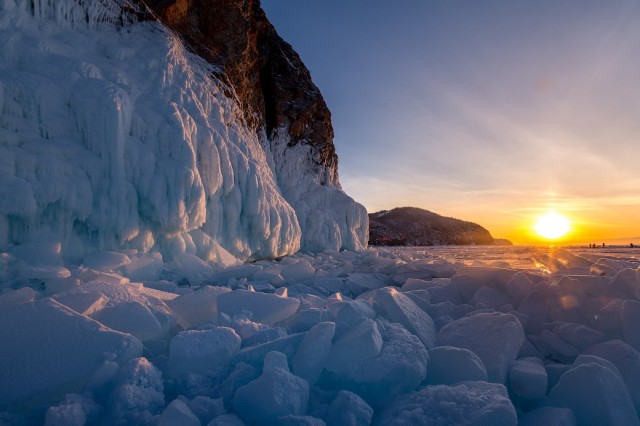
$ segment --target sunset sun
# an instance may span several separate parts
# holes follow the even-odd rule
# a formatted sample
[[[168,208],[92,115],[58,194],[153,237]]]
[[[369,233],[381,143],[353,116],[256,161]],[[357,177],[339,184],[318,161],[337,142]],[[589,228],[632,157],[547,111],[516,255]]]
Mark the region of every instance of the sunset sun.
[[[554,212],[550,212],[538,218],[538,219],[533,228],[543,238],[552,240],[557,239],[563,236],[571,229],[569,220],[566,217]]]

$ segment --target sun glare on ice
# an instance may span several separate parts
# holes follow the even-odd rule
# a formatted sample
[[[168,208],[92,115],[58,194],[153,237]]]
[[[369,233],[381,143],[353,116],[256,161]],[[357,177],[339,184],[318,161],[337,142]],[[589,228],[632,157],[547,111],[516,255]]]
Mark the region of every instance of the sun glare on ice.
[[[538,218],[538,219],[533,228],[541,237],[548,239],[557,239],[563,236],[571,229],[569,220],[565,217],[555,212],[550,212]]]

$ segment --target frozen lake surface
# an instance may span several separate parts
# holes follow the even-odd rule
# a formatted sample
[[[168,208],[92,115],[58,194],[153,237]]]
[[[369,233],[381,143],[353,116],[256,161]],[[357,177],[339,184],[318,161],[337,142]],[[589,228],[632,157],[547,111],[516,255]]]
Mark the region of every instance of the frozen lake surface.
[[[160,255],[133,251],[92,253],[73,266],[62,261],[60,244],[17,245],[0,257],[0,424],[207,424],[214,425],[275,424],[309,425],[424,424],[507,425],[524,424],[637,425],[640,405],[640,249],[619,248],[451,247],[378,247],[361,253],[328,251],[314,255],[302,254],[226,267],[208,264],[187,252],[166,263]]]

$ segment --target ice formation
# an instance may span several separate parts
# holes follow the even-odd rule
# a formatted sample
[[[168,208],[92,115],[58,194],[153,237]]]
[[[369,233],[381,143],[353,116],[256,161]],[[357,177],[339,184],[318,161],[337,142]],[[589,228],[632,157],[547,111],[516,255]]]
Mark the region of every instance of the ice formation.
[[[239,260],[274,258],[294,253],[302,246],[305,250],[343,249],[360,250],[366,248],[367,212],[334,185],[321,185],[309,168],[309,147],[300,145],[288,150],[285,128],[269,148],[245,124],[236,101],[227,94],[233,90],[212,76],[215,67],[189,52],[179,37],[155,21],[138,22],[122,10],[133,7],[129,2],[117,0],[1,0],[0,5],[0,233],[0,248],[23,243],[58,242],[65,258],[79,261],[92,251],[129,249],[161,253],[165,258],[188,263],[190,254],[225,267]],[[33,271],[34,277],[64,272],[50,269]]]
[[[171,279],[186,267],[172,260],[141,281],[131,279],[140,272],[130,267],[153,255],[127,251],[94,253],[87,265],[63,264],[58,245],[32,245],[1,254],[0,333],[0,421],[10,424],[200,424],[223,425],[262,424],[437,424],[488,425],[543,424],[582,425],[601,424],[624,425],[640,423],[640,357],[631,325],[639,288],[640,252],[577,251],[569,264],[557,259],[569,259],[568,253],[526,248],[399,248],[301,254],[218,270],[200,287]],[[29,268],[42,266],[65,267],[67,276],[46,275],[34,279]],[[592,265],[607,263],[611,268],[606,277]],[[499,300],[505,304],[490,308],[484,303]],[[426,270],[438,271],[439,277],[425,277]],[[190,267],[201,272],[202,264],[190,263]]]

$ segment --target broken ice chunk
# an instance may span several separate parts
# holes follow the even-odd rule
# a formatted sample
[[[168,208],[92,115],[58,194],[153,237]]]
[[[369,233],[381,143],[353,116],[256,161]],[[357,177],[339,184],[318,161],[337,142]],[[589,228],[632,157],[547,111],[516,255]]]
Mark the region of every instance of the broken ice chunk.
[[[158,415],[162,410],[165,404],[163,380],[161,372],[144,357],[131,360],[120,372],[116,380],[116,386],[110,396],[108,418],[110,424],[152,424],[156,422]]]
[[[433,278],[447,278],[452,276],[455,272],[453,265],[447,262],[426,263],[422,261],[416,261],[400,265],[392,269],[393,280],[396,284],[401,285],[405,283],[409,279],[420,279],[427,280]]]
[[[424,290],[428,289],[432,287],[449,285],[451,282],[451,278],[435,278],[429,281],[420,279],[410,278],[404,282],[402,286],[401,291],[405,292],[415,290]]]
[[[637,410],[640,412],[640,353],[631,346],[620,340],[613,340],[606,342],[597,344],[585,351],[584,355],[594,355],[609,361],[616,366],[622,377]]]
[[[116,273],[100,272],[95,270],[90,269],[80,268],[79,271],[78,278],[82,283],[95,282],[117,285],[118,284],[126,284],[131,281],[127,278],[122,276]]]
[[[600,265],[604,265],[618,272],[629,268],[634,269],[638,266],[636,264],[620,259],[602,258],[596,262]]]
[[[60,297],[64,296],[90,292],[97,293],[101,293],[109,299],[110,306],[123,302],[135,301],[140,303],[148,308],[155,314],[171,315],[171,311],[162,299],[153,295],[153,291],[146,292],[142,284],[130,284],[120,281],[116,282],[90,281],[68,290],[65,293],[55,296]]]
[[[223,399],[225,407],[233,407],[233,397],[236,391],[241,387],[258,378],[261,372],[255,366],[240,362],[235,367],[233,371],[224,379],[219,388],[219,394]],[[263,363],[263,358],[261,360]]]
[[[215,327],[207,330],[193,330],[180,332],[171,340],[168,364],[168,370],[170,375],[177,378],[186,377],[189,373],[200,374],[206,374],[228,365],[240,347],[241,339],[233,329],[225,327]]]
[[[581,350],[570,344],[553,332],[549,330],[543,330],[539,336],[531,336],[532,341],[544,354],[548,358],[565,362],[572,362],[581,352]]]
[[[374,319],[376,316],[375,312],[371,306],[371,303],[365,300],[356,300],[354,301],[347,301],[335,303],[332,306],[334,313],[336,325],[336,335],[340,336],[344,333],[353,328],[365,318]]]
[[[348,369],[340,368],[339,364],[335,366],[341,373],[335,373],[326,369],[320,380],[321,385],[349,390],[359,395],[369,403],[376,405],[389,398],[397,396],[415,389],[425,378],[429,356],[427,350],[417,337],[410,333],[399,324],[378,320],[376,323],[384,342],[379,355],[375,357],[351,364]],[[351,352],[352,356],[357,356],[357,352],[354,347]]]
[[[10,290],[6,293],[0,294],[0,309],[19,304],[33,301],[37,295],[35,291],[29,287],[24,287],[17,290]]]
[[[462,297],[467,301],[471,299],[475,293],[480,287],[485,286],[500,290],[504,289],[508,283],[518,271],[511,269],[507,269],[482,266],[463,266],[458,270],[458,274],[452,278],[452,282],[457,286]]]
[[[599,263],[593,264],[590,268],[590,275],[599,276],[604,276],[611,277],[615,276],[617,271],[613,268],[604,264]]]
[[[209,422],[207,426],[245,426],[245,424],[237,415],[233,414],[225,414],[215,418]]]
[[[65,293],[54,296],[53,298],[57,301],[81,314],[89,316],[95,313],[103,308],[109,299],[100,292],[85,292],[83,293]]]
[[[351,392],[344,390],[340,390],[329,406],[326,415],[326,421],[328,425],[361,426],[370,425],[373,415],[373,409],[361,398],[357,395]]]
[[[185,426],[200,426],[201,424],[200,420],[196,417],[185,402],[180,399],[174,399],[163,411],[158,422],[158,426],[172,426],[176,425]]]
[[[636,270],[628,268],[619,271],[611,281],[607,290],[607,295],[614,297],[618,297],[626,299],[634,299],[636,290],[640,287],[640,280],[638,280]]]
[[[244,337],[241,333],[243,347],[249,347],[266,343],[282,338],[287,336],[288,334],[286,329],[282,327],[269,328],[260,324],[257,325],[265,327],[257,330],[254,333],[247,337]]]
[[[190,409],[203,424],[206,424],[214,418],[227,413],[224,404],[223,398],[214,399],[204,396],[197,396],[188,403]]]
[[[313,283],[314,287],[321,288],[326,290],[330,292],[340,292],[344,290],[345,284],[344,280],[339,278],[332,277],[316,276]]]
[[[486,308],[497,310],[504,306],[512,303],[511,298],[506,294],[500,291],[494,289],[490,287],[484,286],[478,289],[472,298],[469,303],[470,305],[477,306],[481,304]]]
[[[107,306],[92,314],[92,318],[100,322],[106,326],[115,330],[131,334],[143,342],[158,339],[162,337],[166,331],[152,312],[147,307],[136,301],[120,302],[113,306]]]
[[[315,417],[310,416],[290,415],[279,417],[277,422],[279,426],[326,426],[326,423],[322,420]]]
[[[618,335],[622,328],[622,309],[625,301],[621,299],[613,299],[599,311],[595,324],[595,327],[600,331],[612,335]]]
[[[312,327],[306,334],[292,362],[292,367],[293,371],[296,375],[305,379],[311,384],[315,383],[321,374],[328,356],[331,349],[331,343],[335,330],[335,324],[332,322],[321,322]]]
[[[164,267],[163,259],[160,253],[154,253],[150,254],[146,254],[140,255],[131,259],[130,263],[126,265],[122,268],[123,274],[131,280],[136,282],[149,281],[154,281],[158,280]]]
[[[346,285],[354,296],[354,297],[368,291],[384,287],[390,284],[384,275],[372,273],[349,273],[344,285]]]
[[[556,274],[558,273],[565,272],[566,270],[565,266],[558,260],[544,253],[535,253],[532,257],[532,261],[534,265],[544,273]]]
[[[528,316],[527,327],[527,332],[536,334],[540,332],[544,323],[548,322],[549,316],[549,310],[547,306],[548,292],[548,286],[538,286],[525,297],[519,305],[517,311]]]
[[[579,424],[608,425],[640,425],[637,414],[625,385],[613,371],[599,364],[591,363],[575,366],[561,376],[559,381],[551,391],[547,400],[548,405],[572,408]]]
[[[289,359],[292,359],[305,336],[305,333],[298,333],[270,341],[266,343],[244,348],[239,351],[234,358],[233,362],[236,363],[243,362],[252,364],[258,366],[262,361],[267,352],[276,351],[284,353]]]
[[[217,299],[219,295],[231,291],[225,287],[217,287],[205,285],[191,293],[185,294],[174,299],[166,302],[172,311],[177,320],[178,324],[184,329],[188,329],[195,328],[216,319],[218,310],[217,307]]]
[[[240,265],[242,262],[225,249],[213,238],[200,229],[191,230],[189,234],[197,250],[197,254],[202,258],[208,261],[215,263],[217,267],[227,268]]]
[[[386,287],[362,295],[361,298],[380,305],[384,311],[389,320],[400,323],[409,331],[417,336],[427,349],[429,349],[435,346],[436,336],[437,332],[435,324],[430,316],[416,305],[411,299],[404,294],[399,292],[394,288]]]
[[[527,275],[521,272],[518,272],[507,282],[506,287],[507,293],[512,297],[514,301],[518,303],[524,299],[534,288],[534,284]]]
[[[276,421],[279,417],[289,415],[304,415],[307,410],[309,395],[309,385],[305,380],[290,373],[287,367],[287,359],[284,354],[277,352],[269,352],[265,357],[263,372],[259,378],[238,389],[234,396],[234,411],[240,415],[245,421],[267,423]]]
[[[141,355],[142,351],[142,344],[132,336],[106,329],[97,322],[79,314],[49,298],[38,301],[20,304],[0,310],[0,369],[2,376],[0,383],[0,410],[27,397],[34,400],[60,397],[72,388],[80,388],[102,364],[105,358],[105,353],[114,353],[118,362],[123,362]]]
[[[623,305],[621,314],[622,328],[625,341],[640,352],[640,302],[632,300],[626,300]]]
[[[288,265],[283,268],[281,274],[284,279],[290,283],[294,283],[302,281],[306,279],[312,278],[315,274],[315,269],[308,261],[304,259],[300,259],[299,261],[291,265]]]
[[[185,278],[190,285],[203,285],[215,283],[216,270],[208,263],[194,255],[187,253],[180,253],[173,256],[174,257],[175,272],[180,276]]]
[[[509,389],[520,397],[527,399],[541,399],[546,396],[547,384],[547,374],[542,361],[537,358],[522,358],[515,361],[511,366],[509,373]]]
[[[66,268],[62,266],[52,265],[22,265],[19,269],[19,277],[23,280],[49,280],[69,278],[71,276],[71,272]]]
[[[568,408],[552,407],[542,407],[526,413],[526,414],[519,419],[518,426],[538,426],[542,425],[547,426],[577,426],[577,421],[572,410]]]
[[[480,357],[487,371],[489,381],[499,383],[505,382],[510,364],[515,360],[525,338],[522,326],[514,315],[496,312],[486,312],[464,317],[445,325],[440,331],[438,338],[439,344],[464,348],[471,350]]]
[[[622,380],[624,379],[615,365],[609,361],[605,359],[595,355],[586,355],[582,354],[576,358],[572,365],[568,366],[567,370],[574,367],[585,364],[593,363],[601,365],[606,368],[610,369],[612,371]]]
[[[255,280],[258,278],[253,278],[256,273],[262,271],[262,266],[257,265],[248,263],[250,264],[244,264],[233,267],[227,268],[223,270],[216,273],[212,278],[211,282],[216,283],[227,283],[232,280],[240,280],[243,278],[246,280]]]
[[[547,393],[556,385],[562,375],[573,366],[569,364],[553,363],[548,363],[544,366],[547,373]]]
[[[562,339],[580,350],[584,350],[592,346],[605,340],[605,335],[601,332],[593,329],[581,324],[557,322],[553,328],[553,332]]]
[[[84,266],[96,270],[108,272],[112,272],[119,268],[131,263],[130,259],[126,254],[112,251],[102,251],[100,252],[92,253],[84,256],[83,261]]]
[[[251,320],[262,324],[273,325],[293,315],[297,310],[301,302],[294,298],[281,297],[273,294],[260,293],[243,290],[234,290],[234,291],[218,295],[218,311],[231,316],[240,314],[244,311],[250,311],[252,314]]]
[[[437,286],[429,288],[423,291],[428,292],[429,296],[430,303],[436,304],[437,303],[444,303],[448,302],[456,304],[462,304],[463,301],[459,293],[456,285],[450,284],[449,285]]]
[[[281,326],[285,327],[292,332],[302,332],[310,329],[319,322],[326,321],[329,319],[329,313],[327,309],[321,309],[314,308],[310,309],[305,309],[299,310],[292,316],[281,323]]]
[[[44,243],[26,243],[15,246],[10,249],[10,253],[17,258],[30,265],[60,265],[62,261],[61,256],[61,243]]]
[[[466,382],[455,386],[446,386],[442,385],[430,386],[397,399],[376,418],[375,425],[404,425],[415,424],[428,425],[432,424],[487,425],[516,426],[517,422],[516,412],[503,385],[483,382]]]
[[[467,349],[448,346],[440,346],[429,350],[429,367],[427,371],[426,383],[431,384],[439,384],[452,385],[459,382],[466,381],[487,381],[487,372],[480,358],[474,353]]]
[[[378,329],[376,322],[370,319],[364,319],[360,323],[340,337],[332,346],[326,362],[326,368],[337,373],[354,368],[356,364],[364,360],[378,356],[383,344],[382,338]]]
[[[73,403],[69,404],[62,404],[57,406],[53,406],[48,409],[45,416],[45,426],[55,426],[59,425],[72,426],[84,426],[87,421],[86,415],[80,403]]]
[[[592,262],[580,256],[574,254],[565,249],[556,249],[551,252],[551,256],[558,261],[567,268],[572,269],[588,269],[592,264]]]

